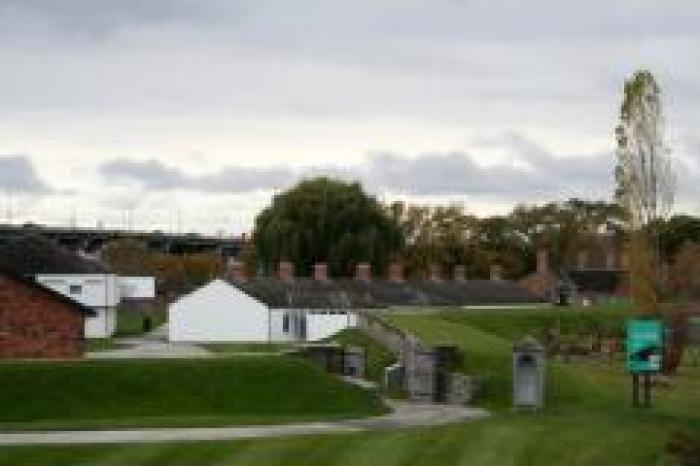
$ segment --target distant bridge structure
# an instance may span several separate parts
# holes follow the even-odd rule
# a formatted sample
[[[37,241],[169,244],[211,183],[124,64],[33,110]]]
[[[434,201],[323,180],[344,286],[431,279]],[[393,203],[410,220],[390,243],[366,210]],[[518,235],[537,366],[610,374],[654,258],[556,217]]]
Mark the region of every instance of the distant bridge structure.
[[[98,253],[110,242],[122,239],[132,239],[142,242],[152,251],[178,255],[200,253],[212,253],[224,257],[238,257],[246,241],[245,235],[241,236],[213,236],[194,233],[177,234],[158,231],[131,231],[115,229],[106,229],[67,227],[57,227],[34,224],[16,225],[0,224],[0,245],[6,244],[14,239],[24,235],[31,234],[39,235],[53,240],[70,250],[93,254]]]

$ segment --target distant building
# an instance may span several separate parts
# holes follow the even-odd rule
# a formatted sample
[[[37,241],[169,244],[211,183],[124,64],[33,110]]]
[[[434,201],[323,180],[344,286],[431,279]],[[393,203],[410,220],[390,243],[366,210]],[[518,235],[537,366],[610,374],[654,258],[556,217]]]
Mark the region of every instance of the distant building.
[[[138,302],[145,301],[151,301],[155,299],[156,293],[155,278],[150,276],[131,276],[127,277],[123,276],[118,276],[118,282],[119,294],[122,301],[134,301]]]
[[[623,255],[619,260],[616,253],[608,253],[603,261],[591,262],[586,250],[581,250],[577,256],[576,264],[567,268],[563,267],[555,272],[550,267],[547,250],[542,249],[537,252],[537,268],[535,272],[520,280],[519,284],[535,296],[556,304],[590,304],[606,302],[624,298],[629,295],[628,284],[628,272],[624,269],[626,260]]]
[[[84,352],[84,340],[85,320],[94,316],[95,312],[90,308],[39,284],[32,279],[7,271],[0,271],[0,358],[80,358]]]
[[[117,306],[120,300],[117,276],[100,263],[76,255],[58,246],[50,240],[37,236],[29,235],[16,240],[0,248],[0,268],[9,271],[15,275],[32,279],[46,287],[79,303],[84,306],[91,308],[94,312],[86,318],[84,334],[86,338],[103,338],[112,336],[116,329]]]
[[[314,268],[314,276],[309,278],[294,278],[293,267],[288,263],[280,264],[278,277],[247,278],[240,263],[235,262],[230,265],[228,280],[218,279],[171,304],[168,309],[169,337],[171,341],[214,342],[248,342],[319,341],[357,323],[357,312],[361,310],[406,307],[514,306],[542,302],[515,284],[505,280],[441,280],[435,273],[430,280],[404,282],[400,266],[392,265],[388,279],[372,279],[368,264],[359,264],[355,279],[332,279],[328,277],[326,264],[317,264]]]

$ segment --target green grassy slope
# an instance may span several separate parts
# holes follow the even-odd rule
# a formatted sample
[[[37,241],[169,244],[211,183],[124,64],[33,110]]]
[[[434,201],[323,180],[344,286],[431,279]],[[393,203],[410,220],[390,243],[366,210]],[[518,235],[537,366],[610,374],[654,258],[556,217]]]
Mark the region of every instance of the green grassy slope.
[[[435,343],[455,343],[466,350],[465,369],[468,373],[486,374],[488,387],[484,403],[494,409],[494,416],[487,420],[446,427],[389,432],[233,442],[76,447],[8,448],[0,450],[0,465],[53,465],[182,465],[193,466],[219,464],[269,466],[274,465],[362,466],[467,465],[471,466],[504,465],[606,465],[625,466],[678,464],[664,452],[665,444],[673,431],[700,431],[700,368],[686,368],[675,378],[673,388],[655,388],[652,410],[638,410],[630,407],[628,390],[629,378],[620,366],[603,364],[549,364],[547,408],[543,413],[515,413],[510,410],[510,348],[514,339],[531,326],[526,318],[519,323],[511,318],[485,317],[479,322],[473,321],[470,313],[463,315],[402,315],[391,317],[400,325]]]
[[[182,360],[50,362],[17,362],[0,364],[0,429],[14,427],[48,428],[73,427],[191,425],[215,425],[253,422],[258,423],[283,422],[293,420],[357,417],[381,412],[381,408],[371,394],[337,380],[308,363],[289,358],[260,356],[255,358],[226,358],[206,360]]]
[[[392,353],[382,346],[377,343],[370,337],[359,330],[354,328],[349,328],[343,330],[330,338],[326,341],[336,342],[343,346],[359,346],[365,348],[367,361],[367,378],[377,383],[381,386],[383,382],[384,369],[394,363],[396,359]]]
[[[599,424],[600,419],[554,418],[538,421],[526,416],[509,415],[463,425],[403,431],[230,442],[74,447],[16,447],[0,449],[0,465],[5,466],[127,466],[191,466],[214,465],[257,466],[417,466],[453,465],[474,466],[535,465],[607,466],[674,465],[673,459],[663,453],[664,438],[658,435],[660,428],[669,428],[668,422],[658,427],[645,423],[630,429],[624,422]]]
[[[143,334],[143,318],[148,315],[151,319],[151,328],[155,329],[164,324],[167,320],[167,309],[165,305],[159,304],[153,304],[150,308],[145,310],[135,309],[129,304],[121,304],[117,312],[117,320],[116,337],[124,337],[137,336]]]

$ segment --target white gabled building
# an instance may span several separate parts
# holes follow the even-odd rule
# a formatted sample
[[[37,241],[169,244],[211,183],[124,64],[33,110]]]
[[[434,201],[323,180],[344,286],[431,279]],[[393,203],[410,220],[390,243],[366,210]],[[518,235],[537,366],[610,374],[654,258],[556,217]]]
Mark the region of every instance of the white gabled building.
[[[358,264],[355,279],[329,279],[326,264],[316,264],[312,278],[295,278],[291,263],[281,263],[278,278],[259,277],[248,280],[240,263],[234,261],[229,267],[228,280],[218,279],[172,303],[168,311],[170,341],[207,342],[259,342],[314,341],[325,339],[346,328],[357,326],[359,311],[367,309],[400,306],[404,307],[488,305],[523,305],[537,301],[531,295],[514,283],[503,280],[466,280],[462,277],[444,281],[435,276],[429,280],[404,282],[401,267],[391,267],[389,279],[372,280],[369,264]]]
[[[94,310],[95,316],[86,316],[85,323],[85,337],[90,339],[99,338],[106,338],[115,334],[117,322],[117,309],[120,299],[118,284],[118,278],[115,274],[107,273],[93,273],[89,274],[39,274],[34,276],[37,282],[48,288],[72,299]]]
[[[172,303],[168,309],[168,322],[169,340],[175,342],[265,342],[314,341],[326,338],[349,326],[356,325],[356,319],[353,313],[346,310],[290,309],[276,308],[248,294],[236,285],[221,279],[217,279]]]
[[[0,248],[0,263],[4,268],[24,277],[30,277],[42,285],[94,310],[96,315],[85,317],[85,338],[107,338],[115,334],[117,323],[117,309],[123,293],[132,298],[152,298],[155,294],[154,278],[149,277],[119,277],[98,262],[72,253],[62,248],[52,241],[37,235],[27,235]]]
[[[240,341],[247,342],[268,341],[270,337],[270,311],[266,306],[247,295],[234,286],[222,280],[217,279],[172,303],[168,308],[168,328],[170,341],[217,342],[231,342]]]

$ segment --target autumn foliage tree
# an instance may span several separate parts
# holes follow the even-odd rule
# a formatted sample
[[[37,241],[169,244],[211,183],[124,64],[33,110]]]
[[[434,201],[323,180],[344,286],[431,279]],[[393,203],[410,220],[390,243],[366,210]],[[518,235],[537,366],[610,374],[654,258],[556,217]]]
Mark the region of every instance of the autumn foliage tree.
[[[665,130],[660,86],[650,71],[642,70],[637,72],[625,83],[619,123],[616,129],[617,149],[617,164],[615,174],[617,184],[616,197],[625,210],[631,249],[631,259],[630,276],[632,296],[642,313],[654,313],[658,311],[661,261],[659,238],[659,225],[668,214],[673,204],[675,189],[675,181],[669,153],[665,141]]]

